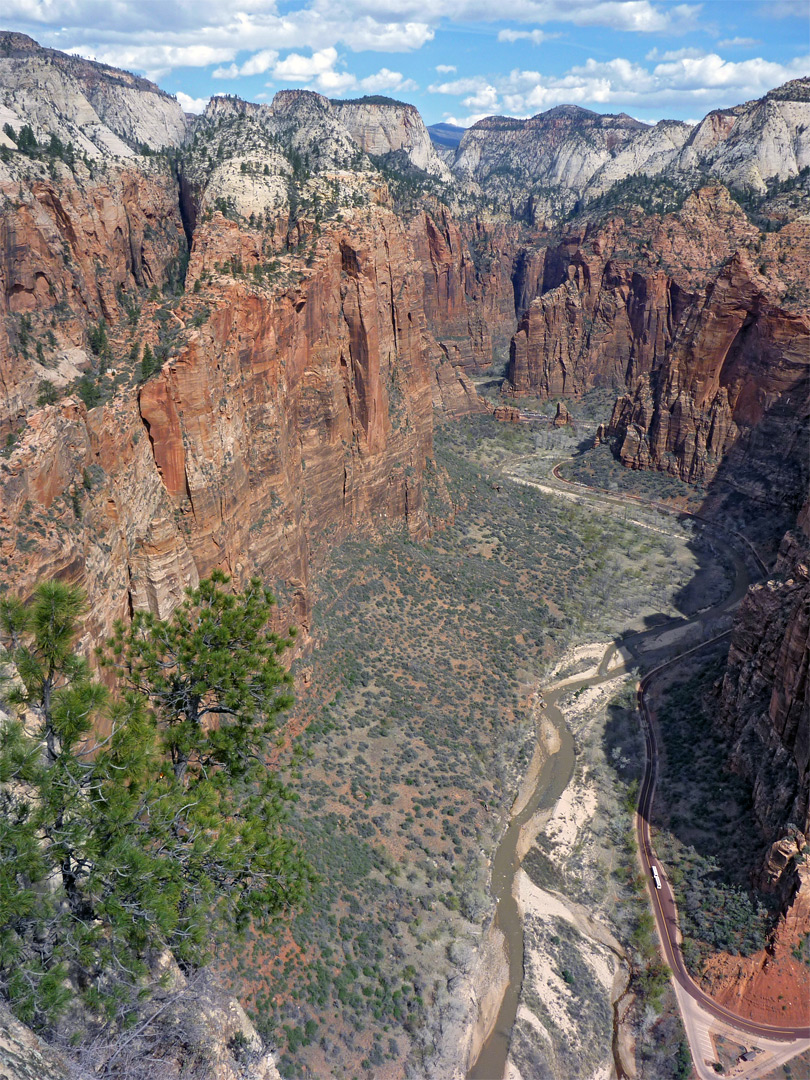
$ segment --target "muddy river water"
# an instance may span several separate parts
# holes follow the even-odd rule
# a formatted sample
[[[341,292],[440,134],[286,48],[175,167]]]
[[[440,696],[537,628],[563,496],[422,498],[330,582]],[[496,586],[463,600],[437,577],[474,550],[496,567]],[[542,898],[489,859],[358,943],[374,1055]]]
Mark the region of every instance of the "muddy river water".
[[[548,757],[542,767],[533,793],[521,811],[513,817],[495,853],[492,868],[491,889],[496,901],[495,923],[504,935],[509,961],[509,982],[494,1026],[468,1076],[468,1080],[500,1080],[504,1072],[521,992],[523,977],[524,949],[523,922],[512,888],[520,865],[518,843],[522,827],[541,810],[552,809],[573,776],[575,757],[574,740],[557,705],[559,698],[581,688],[587,688],[614,678],[624,670],[622,666],[606,669],[614,650],[612,645],[603,658],[596,675],[589,678],[567,680],[555,690],[545,692],[546,716],[556,728],[559,738],[559,749]]]

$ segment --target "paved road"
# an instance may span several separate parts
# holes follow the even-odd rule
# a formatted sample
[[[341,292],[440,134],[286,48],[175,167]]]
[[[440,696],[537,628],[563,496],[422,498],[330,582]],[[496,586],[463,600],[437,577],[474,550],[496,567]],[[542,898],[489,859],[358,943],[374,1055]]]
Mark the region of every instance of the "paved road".
[[[754,1022],[740,1016],[716,1002],[693,981],[685,965],[679,942],[677,910],[673,893],[661,863],[657,860],[652,843],[649,821],[654,800],[659,754],[654,727],[645,697],[645,692],[654,676],[683,658],[728,635],[729,631],[698,645],[659,665],[644,676],[638,687],[638,704],[642,719],[646,749],[645,773],[640,790],[636,821],[638,843],[645,869],[652,905],[662,949],[676,981],[689,997],[710,1015],[746,1034],[765,1039],[784,1041],[810,1039],[810,1026],[784,1027]],[[679,510],[662,503],[644,500],[637,496],[623,496],[567,480],[558,473],[559,463],[550,470],[555,479],[569,487],[575,487],[586,493],[597,492],[613,501],[622,502],[628,500],[673,515],[691,517],[719,528],[699,515]],[[763,576],[767,576],[767,569],[755,548],[745,537],[733,530],[721,528],[722,532],[729,532],[749,550]],[[740,584],[719,607],[726,609],[742,597]],[[656,889],[651,872],[653,865],[658,870],[661,887]]]
[[[644,730],[646,750],[646,765],[644,778],[640,790],[636,821],[638,843],[647,876],[655,918],[663,951],[675,978],[687,994],[711,1015],[750,1035],[769,1039],[790,1041],[810,1038],[810,1026],[782,1027],[755,1022],[742,1017],[717,1003],[694,982],[685,966],[679,943],[677,910],[673,893],[662,865],[656,858],[651,839],[649,821],[654,799],[659,753],[654,730],[645,696],[645,691],[654,675],[688,655],[719,639],[709,640],[649,672],[638,686],[638,702]],[[653,865],[657,868],[661,885],[660,889],[655,887],[651,872]]]
[[[742,534],[732,528],[725,526],[721,526],[704,516],[676,508],[670,505],[653,500],[646,500],[639,496],[628,494],[618,494],[599,487],[581,484],[567,479],[560,475],[558,471],[563,462],[559,462],[552,468],[551,473],[555,479],[569,487],[578,488],[585,492],[596,492],[618,503],[630,501],[645,507],[649,507],[673,516],[691,518],[709,526],[721,532],[732,536],[749,551],[763,577],[768,577],[768,570],[753,544]]]

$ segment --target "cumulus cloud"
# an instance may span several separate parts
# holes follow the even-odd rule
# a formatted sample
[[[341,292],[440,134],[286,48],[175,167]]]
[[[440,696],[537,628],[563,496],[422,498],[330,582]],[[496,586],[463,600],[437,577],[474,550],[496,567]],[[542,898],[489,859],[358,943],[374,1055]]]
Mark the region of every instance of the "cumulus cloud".
[[[383,67],[378,72],[360,80],[359,85],[363,90],[369,93],[378,93],[384,90],[389,90],[399,92],[410,92],[418,89],[418,85],[414,80],[404,77],[402,73]]]
[[[355,76],[347,72],[340,72],[332,70],[328,70],[318,75],[316,82],[318,89],[327,94],[341,94],[356,88],[357,84],[357,80]]]
[[[488,116],[493,115],[487,111],[482,113],[475,113],[462,118],[451,114],[444,114],[444,119],[446,123],[459,127],[467,128]]]
[[[499,95],[497,89],[491,85],[483,86],[473,94],[463,99],[462,104],[468,109],[490,113],[497,108],[499,100]]]
[[[231,64],[227,67],[220,67],[214,70],[212,74],[213,78],[233,78],[263,74],[273,66],[279,56],[278,51],[271,49],[265,49],[255,53],[241,65]]]
[[[202,44],[176,46],[157,43],[153,45],[121,45],[103,46],[93,50],[80,47],[67,48],[68,52],[81,55],[116,67],[145,72],[150,79],[158,79],[176,67],[190,67],[201,68],[227,60],[233,55],[230,50]]]
[[[208,98],[198,98],[192,97],[181,91],[175,95],[183,111],[188,113],[199,114],[204,111],[210,99]]]
[[[572,23],[579,26],[604,26],[631,32],[679,32],[694,26],[702,4],[681,3],[673,5],[652,0],[514,0],[507,12],[493,6],[489,0],[314,0],[314,5],[324,12],[334,10],[336,4],[340,7],[378,19],[395,17],[424,19],[434,26],[442,20],[484,22],[501,21],[506,18],[513,22],[540,25],[550,21]]]
[[[456,95],[475,93],[479,91],[482,87],[486,85],[486,80],[481,76],[475,76],[471,77],[464,77],[454,80],[437,84],[433,84],[428,87],[428,92]]]
[[[315,52],[309,57],[296,53],[291,53],[273,65],[272,74],[274,82],[281,83],[292,81],[312,85],[326,94],[340,94],[350,91],[359,91],[372,94],[384,91],[407,92],[418,89],[417,83],[400,72],[385,67],[361,79],[348,71],[336,69],[338,54],[336,49],[329,47]]]
[[[703,49],[692,47],[687,47],[677,50],[669,50],[662,53],[655,47],[647,53],[645,57],[646,61],[654,61],[658,60],[665,61],[678,60],[686,58],[697,58],[704,57],[707,52]]]
[[[316,51],[309,57],[294,52],[289,54],[274,65],[272,73],[275,81],[309,81],[331,70],[337,59],[337,50],[331,46],[322,50]]]
[[[146,73],[155,79],[176,68],[217,66],[216,78],[233,78],[266,73],[276,62],[272,53],[345,47],[353,51],[406,52],[418,50],[434,38],[437,27],[454,23],[502,21],[505,14],[513,25],[500,39],[504,41],[530,40],[537,43],[550,37],[540,28],[549,21],[584,26],[604,26],[623,31],[643,33],[678,33],[694,27],[701,7],[700,3],[666,3],[662,0],[514,0],[507,13],[487,0],[299,0],[293,9],[274,0],[240,0],[238,4],[211,0],[166,0],[162,3],[124,0],[4,0],[4,24],[32,33],[46,44]],[[251,53],[246,61],[237,64],[237,55]],[[789,6],[789,0],[774,0],[774,5]]]
[[[440,64],[435,66],[435,71],[440,74],[451,74],[456,73],[457,69],[455,65]]]
[[[698,107],[713,108],[729,106],[747,98],[759,97],[773,87],[806,73],[810,66],[810,57],[799,57],[784,65],[758,58],[737,62],[726,60],[714,53],[691,55],[691,50],[682,50],[678,53],[667,53],[652,67],[620,57],[605,61],[590,58],[584,64],[573,66],[561,76],[546,75],[536,71],[515,69],[507,75],[490,80],[480,78],[460,79],[430,86],[430,92],[460,96],[465,107],[477,111],[483,108],[516,116],[525,116],[562,104],[617,106],[624,109],[655,108],[663,115],[671,114],[672,109],[693,104]]]

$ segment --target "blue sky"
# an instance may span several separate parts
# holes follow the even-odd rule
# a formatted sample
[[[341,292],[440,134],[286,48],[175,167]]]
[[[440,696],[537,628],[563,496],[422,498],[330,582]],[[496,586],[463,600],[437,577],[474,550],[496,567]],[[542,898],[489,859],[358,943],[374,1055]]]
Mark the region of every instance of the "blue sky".
[[[149,76],[191,111],[200,111],[211,94],[233,93],[250,100],[270,100],[277,89],[293,86],[317,90],[333,98],[383,93],[416,104],[428,124],[444,120],[465,125],[493,112],[526,117],[564,102],[604,112],[626,112],[647,122],[667,117],[696,120],[710,110],[757,97],[787,79],[810,74],[810,0],[706,0],[694,3],[663,0],[513,0],[508,4],[483,0],[4,0],[0,28],[24,31],[43,44],[88,56]]]

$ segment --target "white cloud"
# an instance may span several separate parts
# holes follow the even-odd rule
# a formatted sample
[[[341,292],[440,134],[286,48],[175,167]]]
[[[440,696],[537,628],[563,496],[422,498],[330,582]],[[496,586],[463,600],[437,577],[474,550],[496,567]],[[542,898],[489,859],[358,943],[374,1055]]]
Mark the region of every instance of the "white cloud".
[[[389,90],[399,92],[410,92],[418,89],[418,84],[411,79],[404,77],[402,73],[383,67],[376,73],[360,80],[359,86],[368,93],[378,93],[384,90]]]
[[[214,70],[212,74],[213,78],[234,78],[262,74],[269,70],[275,63],[279,55],[277,51],[272,49],[264,49],[255,53],[240,66],[232,63],[227,67],[220,67]]]
[[[717,47],[753,47],[762,43],[757,38],[734,36],[736,37],[720,40]]]
[[[336,7],[356,15],[362,13],[376,19],[413,17],[427,20],[432,25],[437,25],[443,20],[458,22],[494,22],[507,18],[513,22],[540,25],[551,21],[570,23],[580,26],[604,26],[631,32],[679,32],[694,26],[702,5],[683,3],[672,5],[652,0],[514,0],[507,11],[500,10],[488,0],[314,0],[315,5],[324,15],[328,11],[334,15]]]
[[[475,76],[471,77],[465,77],[455,80],[438,84],[433,84],[428,87],[428,92],[455,95],[474,93],[478,91],[486,84],[486,80],[481,76]]]
[[[555,33],[549,34],[539,29],[528,31],[522,31],[507,29],[499,31],[497,37],[498,41],[511,43],[521,40],[528,40],[537,45],[549,40],[558,38],[562,35]]]
[[[646,61],[673,61],[688,58],[692,59],[701,58],[707,55],[705,50],[694,47],[685,47],[678,50],[670,50],[660,53],[658,49],[654,48],[647,53],[645,57]]]
[[[457,117],[451,114],[444,114],[445,122],[452,125],[465,128],[469,127],[488,116],[493,114],[485,112],[470,115],[466,117]]]
[[[325,94],[337,95],[350,91],[361,91],[372,94],[386,91],[407,92],[418,89],[417,83],[398,72],[385,67],[362,79],[347,71],[334,70],[338,57],[337,50],[331,47],[315,52],[310,58],[294,52],[274,64],[272,73],[274,81],[283,83],[287,81],[312,83]]]
[[[726,60],[716,54],[691,55],[692,50],[669,53],[652,67],[620,57],[605,62],[590,58],[584,64],[574,66],[560,76],[546,75],[536,71],[516,69],[496,79],[464,78],[427,87],[430,92],[459,96],[465,108],[525,116],[562,104],[612,106],[632,111],[655,108],[661,115],[671,115],[673,109],[693,106],[706,109],[726,107],[763,94],[773,87],[807,73],[810,68],[810,57],[798,57],[784,65],[760,58],[736,62]]]
[[[435,71],[440,74],[451,74],[456,73],[457,67],[453,65],[440,64],[435,66]]]
[[[308,81],[331,70],[337,59],[337,50],[331,46],[322,50],[316,51],[309,57],[294,52],[289,54],[282,60],[275,63],[272,73],[275,81]]]
[[[194,98],[181,91],[175,95],[184,112],[196,114],[203,113],[210,99],[208,98]]]
[[[680,33],[695,26],[702,4],[670,3],[661,0],[514,0],[506,13],[488,0],[298,0],[294,10],[273,0],[167,0],[162,3],[139,0],[3,0],[3,25],[30,32],[48,45],[160,77],[177,68],[217,66],[216,78],[232,78],[265,73],[276,63],[271,54],[293,49],[298,54],[342,47],[355,51],[408,52],[420,49],[434,38],[438,26],[476,22],[491,23],[507,17],[515,26],[500,40],[522,40],[509,35],[529,33],[531,41],[548,40],[541,27],[549,22],[608,27],[629,32]],[[772,0],[772,7],[787,15],[790,0]],[[453,65],[439,65],[439,75],[454,74]],[[238,54],[252,54],[242,64],[235,62]]]
[[[490,113],[498,107],[499,95],[497,89],[491,85],[487,85],[482,87],[473,94],[463,99],[462,103],[466,108],[477,111],[482,110],[486,113]]]
[[[76,47],[66,50],[116,67],[144,71],[149,78],[156,79],[177,67],[205,67],[228,60],[232,54],[230,50],[202,44],[178,46],[165,44],[118,46],[103,46],[95,50]]]
[[[329,70],[319,74],[316,80],[318,88],[327,94],[340,94],[356,88],[357,84],[357,80],[355,76],[347,72],[337,72],[333,70]]]
[[[799,17],[806,19],[808,11],[806,0],[769,0],[769,2],[758,9],[758,14],[768,18],[776,18]]]

